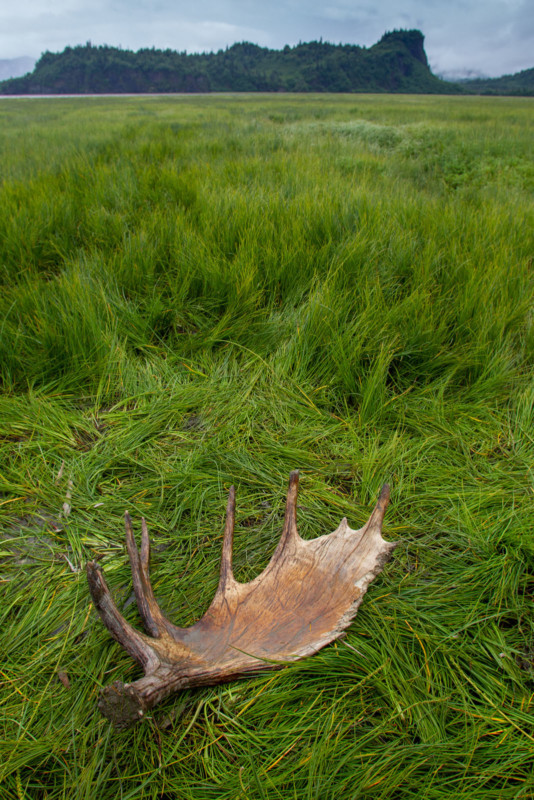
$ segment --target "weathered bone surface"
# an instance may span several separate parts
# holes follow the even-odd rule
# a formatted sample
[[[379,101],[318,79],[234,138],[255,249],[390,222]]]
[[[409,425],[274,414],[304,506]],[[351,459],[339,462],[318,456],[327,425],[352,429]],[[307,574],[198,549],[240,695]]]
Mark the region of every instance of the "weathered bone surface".
[[[310,540],[300,539],[296,524],[298,472],[294,471],[290,476],[283,533],[267,568],[248,584],[237,583],[232,574],[232,546],[236,495],[232,486],[229,494],[219,584],[212,603],[202,618],[190,628],[176,627],[164,617],[155,599],[149,576],[149,539],[146,524],[142,520],[142,541],[140,554],[134,540],[130,517],[126,513],[126,539],[138,609],[149,635],[138,632],[119,613],[96,561],[87,563],[89,588],[100,617],[111,634],[142,667],[146,675],[131,684],[116,682],[102,691],[99,710],[121,728],[140,719],[144,713],[170,694],[185,687],[222,683],[247,674],[273,668],[314,653],[340,636],[354,617],[370,582],[379,574],[395,546],[382,538],[381,528],[389,497],[389,487],[384,485],[377,504],[365,526],[359,530],[350,530],[345,518],[333,533]]]

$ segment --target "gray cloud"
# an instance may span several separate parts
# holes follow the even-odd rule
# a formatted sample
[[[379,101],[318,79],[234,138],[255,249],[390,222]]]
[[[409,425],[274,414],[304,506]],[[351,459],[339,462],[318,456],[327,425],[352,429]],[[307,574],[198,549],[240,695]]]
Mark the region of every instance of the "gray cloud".
[[[534,66],[534,12],[531,0],[404,0],[402,6],[394,0],[361,1],[350,0],[274,0],[269,2],[254,0],[198,0],[193,4],[171,0],[54,0],[52,12],[50,0],[27,0],[0,11],[0,58],[13,58],[24,55],[37,56],[45,50],[58,51],[69,45],[84,43],[88,40],[135,49],[153,46],[194,52],[220,49],[237,41],[248,40],[265,46],[276,47],[319,38],[335,42],[347,42],[370,46],[388,29],[420,27],[426,37],[426,49],[432,68],[439,73],[450,73],[468,70],[494,76]]]

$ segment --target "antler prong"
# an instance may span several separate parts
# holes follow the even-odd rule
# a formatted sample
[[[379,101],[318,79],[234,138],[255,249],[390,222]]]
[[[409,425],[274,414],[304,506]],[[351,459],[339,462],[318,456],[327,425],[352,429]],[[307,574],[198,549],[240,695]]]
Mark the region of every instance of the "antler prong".
[[[390,493],[390,488],[389,484],[383,484],[380,495],[373,511],[365,527],[365,531],[376,530],[381,531],[383,521],[387,507],[389,503]]]
[[[222,593],[233,579],[232,561],[233,539],[235,520],[235,487],[231,486],[229,492],[226,515],[220,571],[220,578],[217,593]]]
[[[159,659],[144,636],[136,631],[124,618],[120,613],[112,597],[106,582],[96,562],[92,561],[87,563],[87,574],[90,592],[96,607],[104,624],[112,636],[141,666],[146,673],[151,672],[159,663]]]
[[[133,586],[139,612],[148,633],[155,638],[160,637],[172,625],[164,616],[155,598],[149,576],[149,560],[150,546],[147,526],[143,517],[142,522],[142,533],[141,556],[139,554],[133,533],[131,519],[129,513],[125,512],[126,543],[131,567]]]
[[[150,543],[147,525],[144,516],[141,521],[142,529],[142,533],[141,552],[140,556],[141,560],[141,566],[146,575],[149,579],[149,569],[150,547]]]
[[[300,539],[297,528],[297,504],[299,481],[299,471],[294,469],[290,474],[286,503],[283,531],[276,549],[271,560],[274,562],[279,558],[282,552],[287,546],[292,541]]]

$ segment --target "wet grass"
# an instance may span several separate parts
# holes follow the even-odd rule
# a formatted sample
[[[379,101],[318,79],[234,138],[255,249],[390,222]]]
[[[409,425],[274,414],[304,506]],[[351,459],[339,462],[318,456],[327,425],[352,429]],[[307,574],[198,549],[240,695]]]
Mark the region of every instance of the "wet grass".
[[[231,96],[2,101],[0,213],[0,590],[0,798],[179,798],[213,799],[528,798],[534,794],[533,439],[533,220],[532,102],[507,98]],[[230,685],[187,692],[169,699],[137,728],[117,734],[95,710],[99,686],[138,675],[138,670],[103,628],[91,605],[83,569],[88,558],[99,558],[126,617],[138,625],[123,538],[123,511],[147,518],[154,543],[152,570],[156,594],[175,623],[190,624],[206,609],[217,583],[226,492],[233,482],[237,487],[236,577],[247,581],[267,563],[280,533],[287,475],[301,469],[300,532],[307,538],[333,529],[344,515],[355,528],[364,522],[384,480],[394,487],[384,535],[400,542],[391,563],[372,586],[346,638],[288,669]]]

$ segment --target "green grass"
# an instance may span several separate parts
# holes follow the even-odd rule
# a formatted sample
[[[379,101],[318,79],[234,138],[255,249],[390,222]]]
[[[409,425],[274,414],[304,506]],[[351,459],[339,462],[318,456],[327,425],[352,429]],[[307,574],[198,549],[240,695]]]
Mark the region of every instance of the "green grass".
[[[533,214],[532,101],[524,99],[387,96],[217,96],[2,101],[0,213],[0,588],[0,798],[299,800],[513,799],[534,797],[534,541]],[[202,614],[216,589],[227,489],[237,485],[236,577],[248,581],[266,564],[280,535],[287,478],[293,468],[302,470],[299,525],[305,538],[332,530],[344,515],[353,527],[363,524],[385,480],[393,486],[384,535],[400,542],[392,561],[370,589],[345,640],[277,673],[173,696],[133,730],[117,733],[96,712],[98,688],[115,680],[137,677],[139,671],[104,629],[92,608],[83,569],[88,558],[99,558],[127,619],[138,625],[123,537],[123,509],[147,517],[153,540],[152,574],[157,597],[175,623],[190,624]],[[71,513],[61,514],[68,492]],[[70,690],[57,677],[67,672]]]

